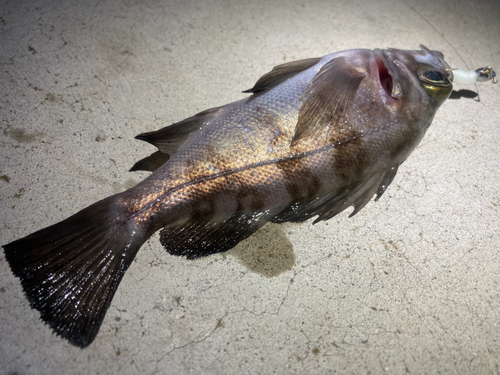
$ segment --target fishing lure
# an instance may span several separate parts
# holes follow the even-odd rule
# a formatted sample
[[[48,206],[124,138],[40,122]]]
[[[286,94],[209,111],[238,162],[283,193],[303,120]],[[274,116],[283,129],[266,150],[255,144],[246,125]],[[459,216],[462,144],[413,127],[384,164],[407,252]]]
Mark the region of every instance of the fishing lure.
[[[472,84],[476,82],[485,82],[491,80],[493,81],[491,82],[497,84],[496,73],[490,65],[486,67],[473,70],[452,69],[454,78],[453,83],[466,85],[468,84]]]

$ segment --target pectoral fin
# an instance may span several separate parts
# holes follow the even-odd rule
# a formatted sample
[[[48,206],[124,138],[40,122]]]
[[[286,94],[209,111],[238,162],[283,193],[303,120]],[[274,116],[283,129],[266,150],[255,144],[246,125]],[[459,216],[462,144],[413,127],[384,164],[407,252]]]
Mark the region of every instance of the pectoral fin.
[[[245,93],[256,93],[265,90],[269,89],[276,86],[297,74],[311,67],[319,62],[322,58],[312,58],[308,59],[300,60],[279,65],[274,67],[272,71],[262,76],[256,83],[253,88],[243,91]]]
[[[342,128],[347,121],[350,109],[358,88],[365,75],[357,70],[348,63],[344,57],[339,57],[331,60],[325,64],[313,79],[311,83],[302,96],[301,100],[306,98],[300,109],[294,136],[292,140],[292,145],[308,137],[316,137],[328,128],[328,137],[342,132]]]

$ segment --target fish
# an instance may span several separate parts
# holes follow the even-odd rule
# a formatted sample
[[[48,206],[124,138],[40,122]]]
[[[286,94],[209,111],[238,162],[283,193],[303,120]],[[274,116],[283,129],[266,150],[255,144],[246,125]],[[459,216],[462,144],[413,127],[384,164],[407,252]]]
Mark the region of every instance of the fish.
[[[378,49],[353,49],[279,65],[257,80],[244,99],[205,111],[156,131],[140,134],[135,138],[150,143],[169,156],[168,160],[144,180],[130,189],[97,202],[62,221],[3,246],[6,259],[14,275],[18,277],[31,307],[39,311],[41,318],[55,333],[75,346],[85,348],[94,341],[120,282],[144,242],[160,230],[160,242],[169,254],[193,259],[229,250],[267,223],[301,222],[315,217],[314,223],[329,219],[350,207],[355,207],[349,216],[357,214],[373,197],[378,200],[390,185],[400,166],[422,140],[438,109],[453,90],[453,72],[441,53],[421,45],[420,50]]]

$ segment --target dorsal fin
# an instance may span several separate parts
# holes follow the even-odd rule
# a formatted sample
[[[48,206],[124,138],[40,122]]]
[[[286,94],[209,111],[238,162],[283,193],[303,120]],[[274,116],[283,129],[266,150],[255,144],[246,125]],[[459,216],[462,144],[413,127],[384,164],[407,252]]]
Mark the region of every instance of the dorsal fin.
[[[290,62],[276,66],[272,70],[272,71],[262,76],[256,83],[253,88],[243,91],[243,93],[256,93],[265,90],[269,89],[276,86],[290,78],[295,75],[311,67],[319,62],[322,58],[311,58],[295,61]]]
[[[294,137],[291,144],[295,144],[304,138],[317,136],[327,128],[329,137],[334,136],[337,132],[341,133],[342,127],[347,120],[351,105],[355,97],[358,88],[365,75],[357,70],[348,63],[344,57],[339,57],[333,59],[326,63],[314,77],[306,90],[300,100],[306,98],[300,109]]]
[[[191,117],[163,128],[159,130],[140,134],[134,138],[145,141],[157,147],[161,152],[172,156],[187,139],[191,134],[199,130],[210,123],[224,106],[209,109],[201,112]]]

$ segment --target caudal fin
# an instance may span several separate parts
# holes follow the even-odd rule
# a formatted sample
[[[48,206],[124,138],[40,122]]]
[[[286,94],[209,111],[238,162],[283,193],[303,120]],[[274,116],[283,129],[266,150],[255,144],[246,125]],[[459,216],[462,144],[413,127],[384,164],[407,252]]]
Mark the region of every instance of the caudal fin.
[[[111,301],[122,278],[141,246],[150,235],[119,212],[115,203],[117,196],[113,196],[96,203],[61,222],[36,232],[26,237],[3,246],[6,258],[14,274],[19,277],[25,293],[32,307],[40,311],[42,320],[49,324],[57,334],[79,347],[86,347],[95,339]]]

